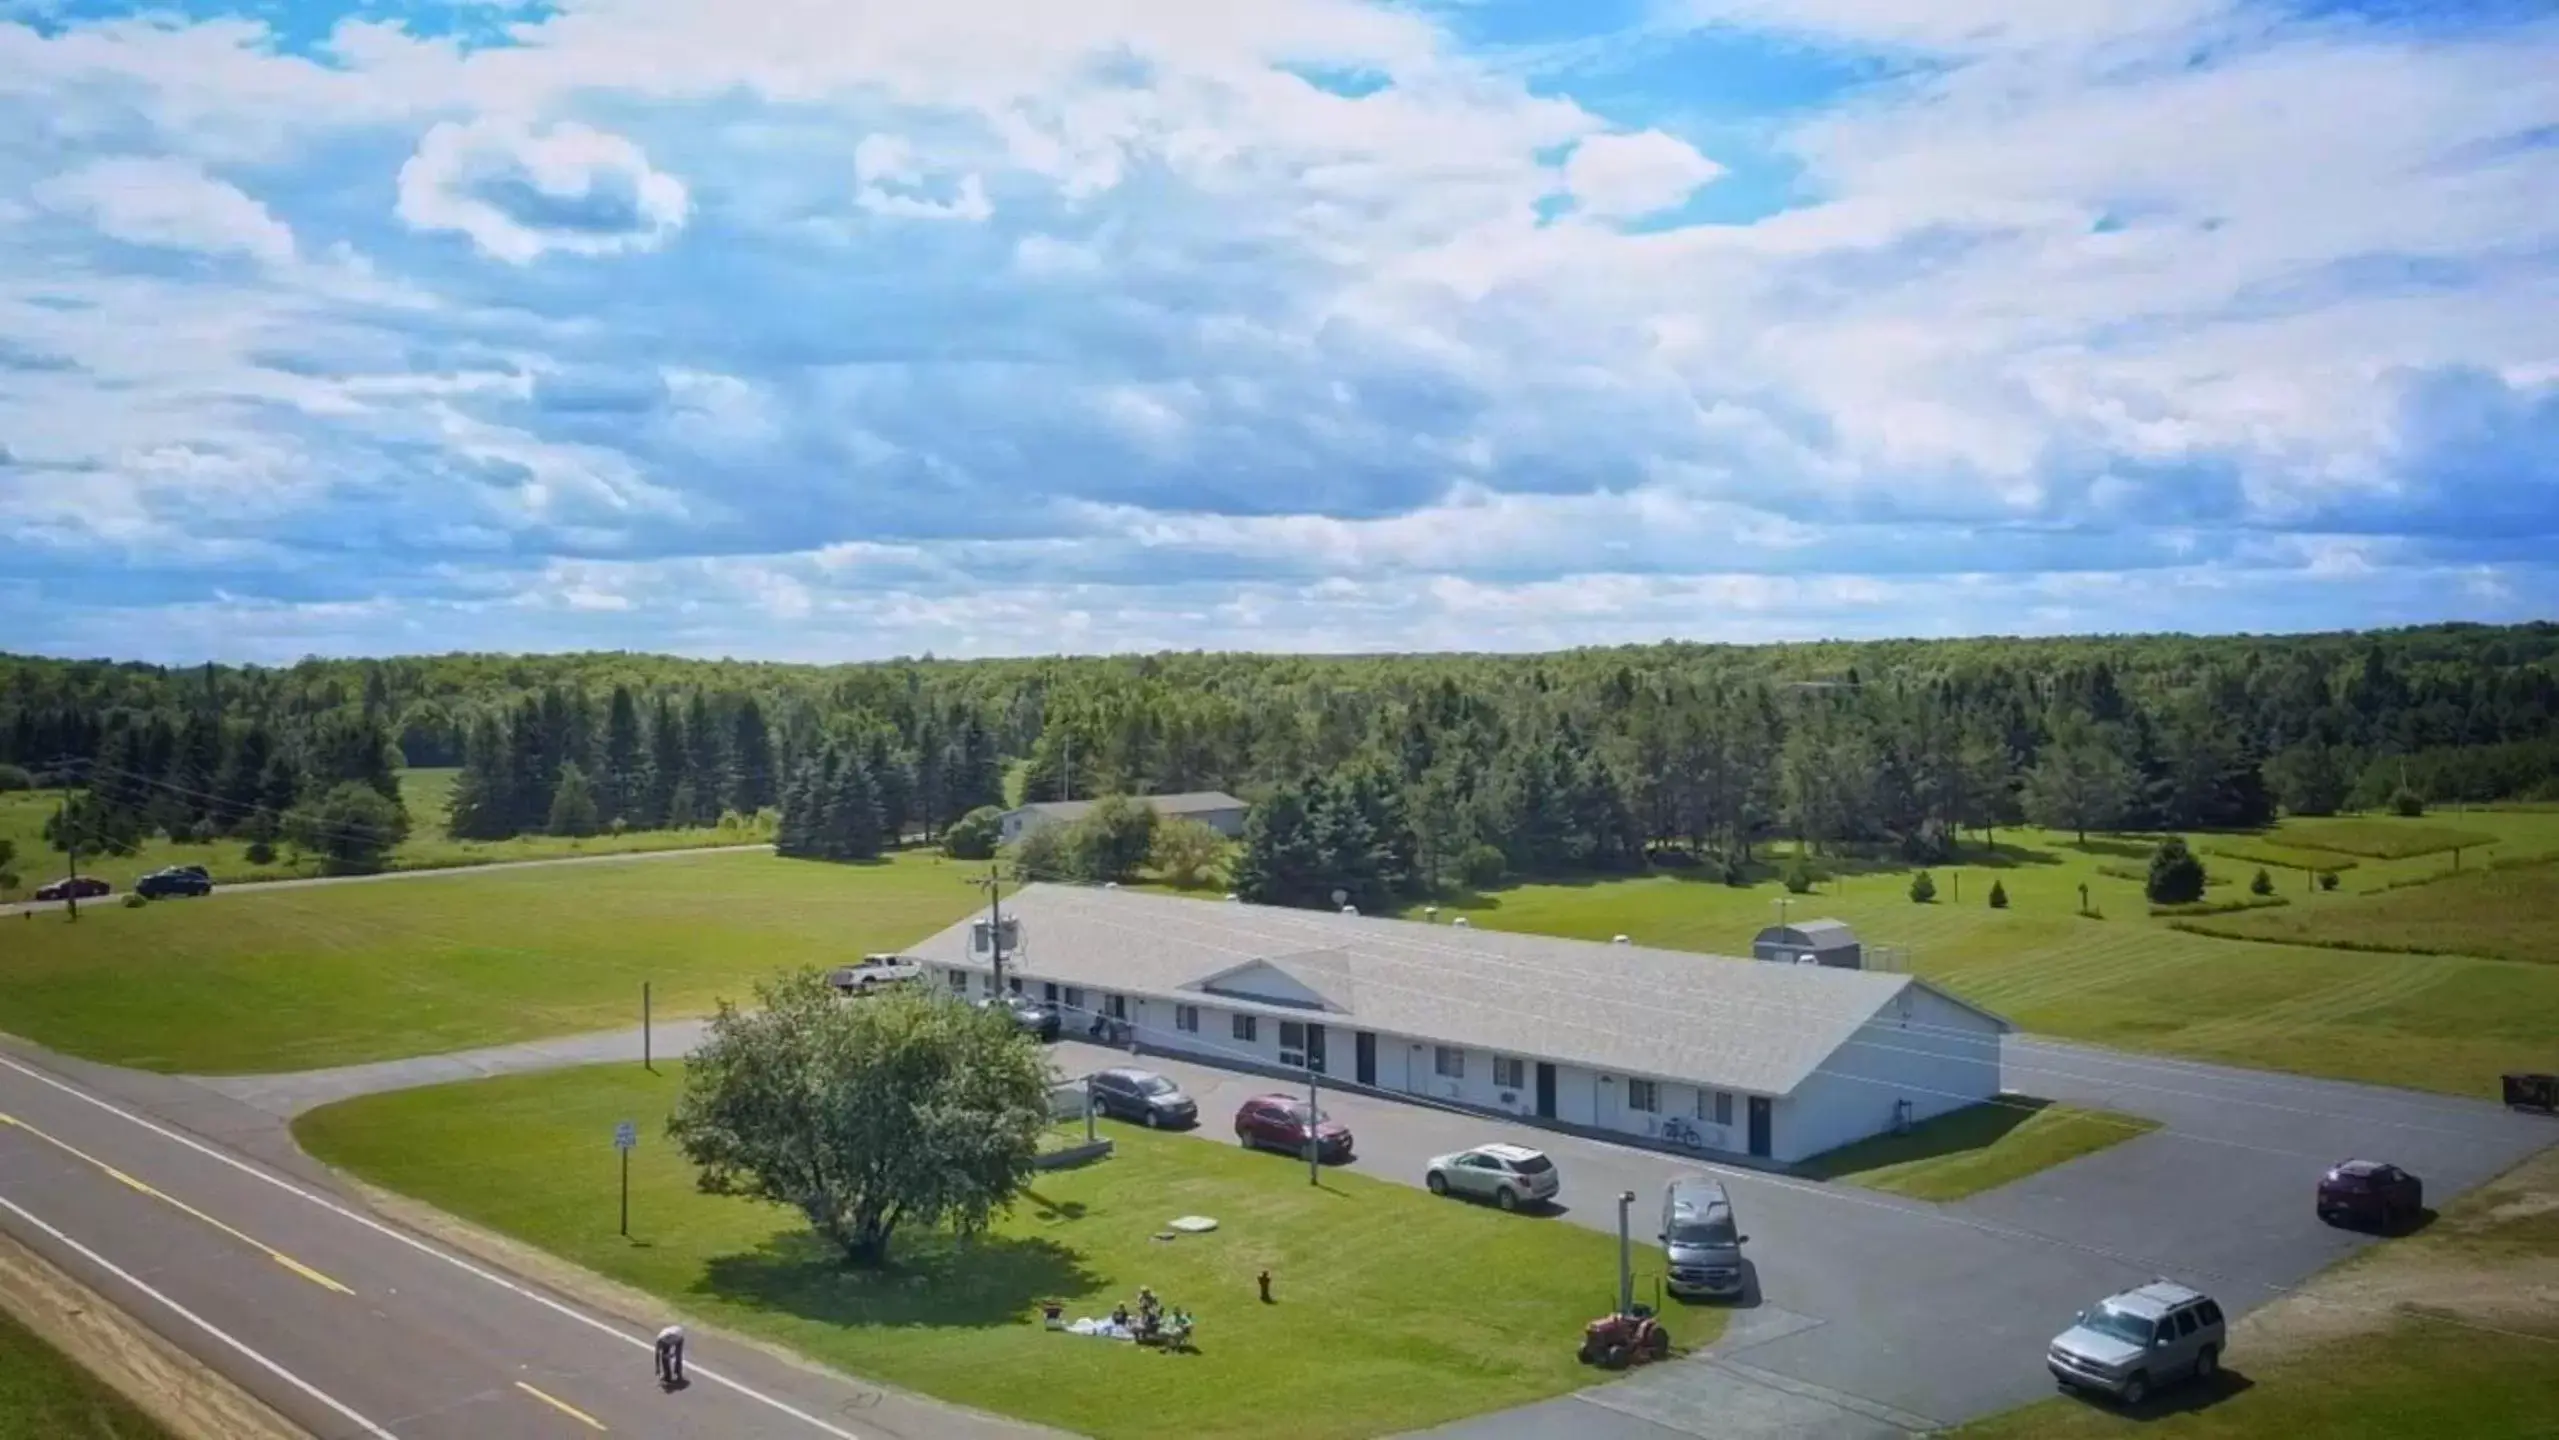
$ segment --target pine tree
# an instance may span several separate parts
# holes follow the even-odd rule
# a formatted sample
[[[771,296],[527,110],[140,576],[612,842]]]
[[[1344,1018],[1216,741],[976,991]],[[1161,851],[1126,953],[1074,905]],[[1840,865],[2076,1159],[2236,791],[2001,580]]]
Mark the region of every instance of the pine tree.
[[[687,747],[681,779],[692,787],[694,824],[714,824],[730,788],[723,734],[716,721],[707,696],[697,691],[689,699],[682,733]]]
[[[599,827],[598,808],[591,788],[583,771],[574,761],[563,763],[554,789],[546,829],[550,835],[577,837],[593,835]]]
[[[644,806],[647,762],[637,704],[628,687],[617,684],[609,700],[597,797],[599,813],[606,824],[618,821],[630,826],[641,824],[638,812]]]
[[[826,858],[841,860],[865,860],[877,858],[883,850],[882,833],[877,791],[867,763],[858,751],[845,751],[833,766],[833,787],[825,818],[827,829]]]
[[[240,829],[261,807],[260,785],[266,769],[276,756],[274,738],[263,722],[253,720],[235,732],[214,789],[219,798],[214,809],[218,824],[227,831]]]
[[[892,847],[901,842],[906,829],[912,818],[914,780],[906,754],[894,745],[887,731],[875,731],[868,743],[865,759],[875,791],[885,843]]]
[[[793,768],[780,800],[780,811],[775,836],[776,853],[785,857],[808,858],[818,854],[820,834],[820,800],[826,780],[822,757],[814,753],[803,756]]]
[[[676,790],[684,778],[688,753],[681,720],[671,700],[662,694],[654,704],[648,736],[649,757],[641,796],[633,822],[638,828],[657,829],[675,826],[671,816]]]
[[[751,816],[775,802],[774,756],[768,729],[759,702],[752,695],[743,698],[732,715],[725,796],[729,807],[742,815]]]
[[[515,788],[510,768],[513,756],[500,720],[494,714],[481,714],[465,736],[464,763],[448,800],[447,831],[457,839],[490,840],[508,838],[521,830],[514,813]]]

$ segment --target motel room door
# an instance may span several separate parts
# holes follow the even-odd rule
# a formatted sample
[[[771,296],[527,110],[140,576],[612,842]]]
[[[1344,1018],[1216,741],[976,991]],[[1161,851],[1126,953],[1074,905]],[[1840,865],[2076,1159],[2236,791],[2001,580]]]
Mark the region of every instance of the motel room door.
[[[1748,1100],[1748,1153],[1755,1157],[1769,1157],[1772,1151],[1773,1103],[1770,1098],[1763,1096],[1750,1096]]]
[[[1536,1115],[1542,1119],[1554,1119],[1557,1115],[1557,1072],[1554,1064],[1540,1061],[1536,1067]]]
[[[1360,1031],[1355,1033],[1355,1082],[1362,1087],[1375,1087],[1376,1081],[1377,1037],[1373,1032]]]

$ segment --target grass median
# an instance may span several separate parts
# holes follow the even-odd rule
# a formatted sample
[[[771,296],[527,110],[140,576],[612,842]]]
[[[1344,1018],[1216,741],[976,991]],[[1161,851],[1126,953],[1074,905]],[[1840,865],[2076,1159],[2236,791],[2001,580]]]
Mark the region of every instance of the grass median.
[[[0,1440],[171,1440],[167,1432],[107,1385],[30,1332],[5,1313],[0,1313]]]
[[[850,1272],[781,1210],[695,1192],[690,1167],[658,1135],[681,1078],[626,1065],[481,1081],[350,1101],[306,1115],[295,1129],[310,1152],[361,1177],[655,1295],[698,1320],[760,1337],[879,1382],[1111,1440],[1341,1440],[1408,1431],[1561,1393],[1597,1378],[1573,1358],[1581,1324],[1614,1303],[1615,1240],[1560,1217],[1511,1215],[1347,1173],[1310,1186],[1303,1166],[1198,1138],[1113,1126],[1114,1158],[1044,1176],[992,1235],[969,1246],[911,1234],[890,1273]],[[1145,1285],[1198,1316],[1198,1355],[1174,1355],[1044,1330],[1036,1306],[1055,1299],[1070,1317],[1103,1315]],[[637,1119],[644,1141],[632,1160],[632,1240],[617,1235],[613,1125]],[[1721,1332],[1721,1311],[1680,1307],[1669,1316],[1677,1343],[1702,1346]],[[1168,1220],[1193,1213],[1218,1220],[1215,1233],[1159,1241]],[[1639,1253],[1638,1291],[1652,1293],[1658,1258]],[[1258,1302],[1254,1276],[1271,1271],[1276,1304]]]
[[[1901,1135],[1880,1135],[1815,1157],[1804,1169],[1813,1178],[1848,1181],[1872,1189],[1928,1201],[1951,1201],[1994,1189],[2156,1129],[2157,1121],[2114,1112],[2066,1106],[2037,1098],[2010,1096],[1923,1121]]]

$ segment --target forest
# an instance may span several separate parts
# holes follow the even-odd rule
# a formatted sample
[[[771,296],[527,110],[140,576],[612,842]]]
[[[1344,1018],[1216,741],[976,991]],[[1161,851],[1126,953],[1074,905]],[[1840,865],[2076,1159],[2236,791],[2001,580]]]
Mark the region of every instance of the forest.
[[[1301,901],[1338,886],[1366,894],[1663,863],[1715,864],[1738,876],[1766,840],[1934,861],[1968,835],[2026,822],[2071,831],[2249,829],[2275,817],[2434,803],[2559,799],[2559,625],[2531,624],[2292,636],[2138,636],[1726,646],[1676,643],[1540,654],[1297,656],[1198,653],[804,666],[618,654],[312,659],[287,668],[154,666],[0,655],[0,788],[62,782],[86,786],[65,833],[113,845],[151,832],[295,837],[360,869],[365,846],[400,827],[399,768],[461,766],[447,824],[465,838],[657,828],[778,810],[785,852],[848,858],[938,834],[972,810],[1002,803],[1009,769],[1029,800],[1224,789],[1258,807],[1237,882],[1264,898]]]

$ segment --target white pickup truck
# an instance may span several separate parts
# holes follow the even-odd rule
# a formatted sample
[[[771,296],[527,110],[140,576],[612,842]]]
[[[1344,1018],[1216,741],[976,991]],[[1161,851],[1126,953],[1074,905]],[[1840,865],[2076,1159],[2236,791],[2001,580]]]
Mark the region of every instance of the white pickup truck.
[[[866,956],[856,963],[836,967],[828,974],[828,984],[849,996],[867,996],[880,989],[921,979],[924,971],[916,962],[895,954],[876,954]]]

